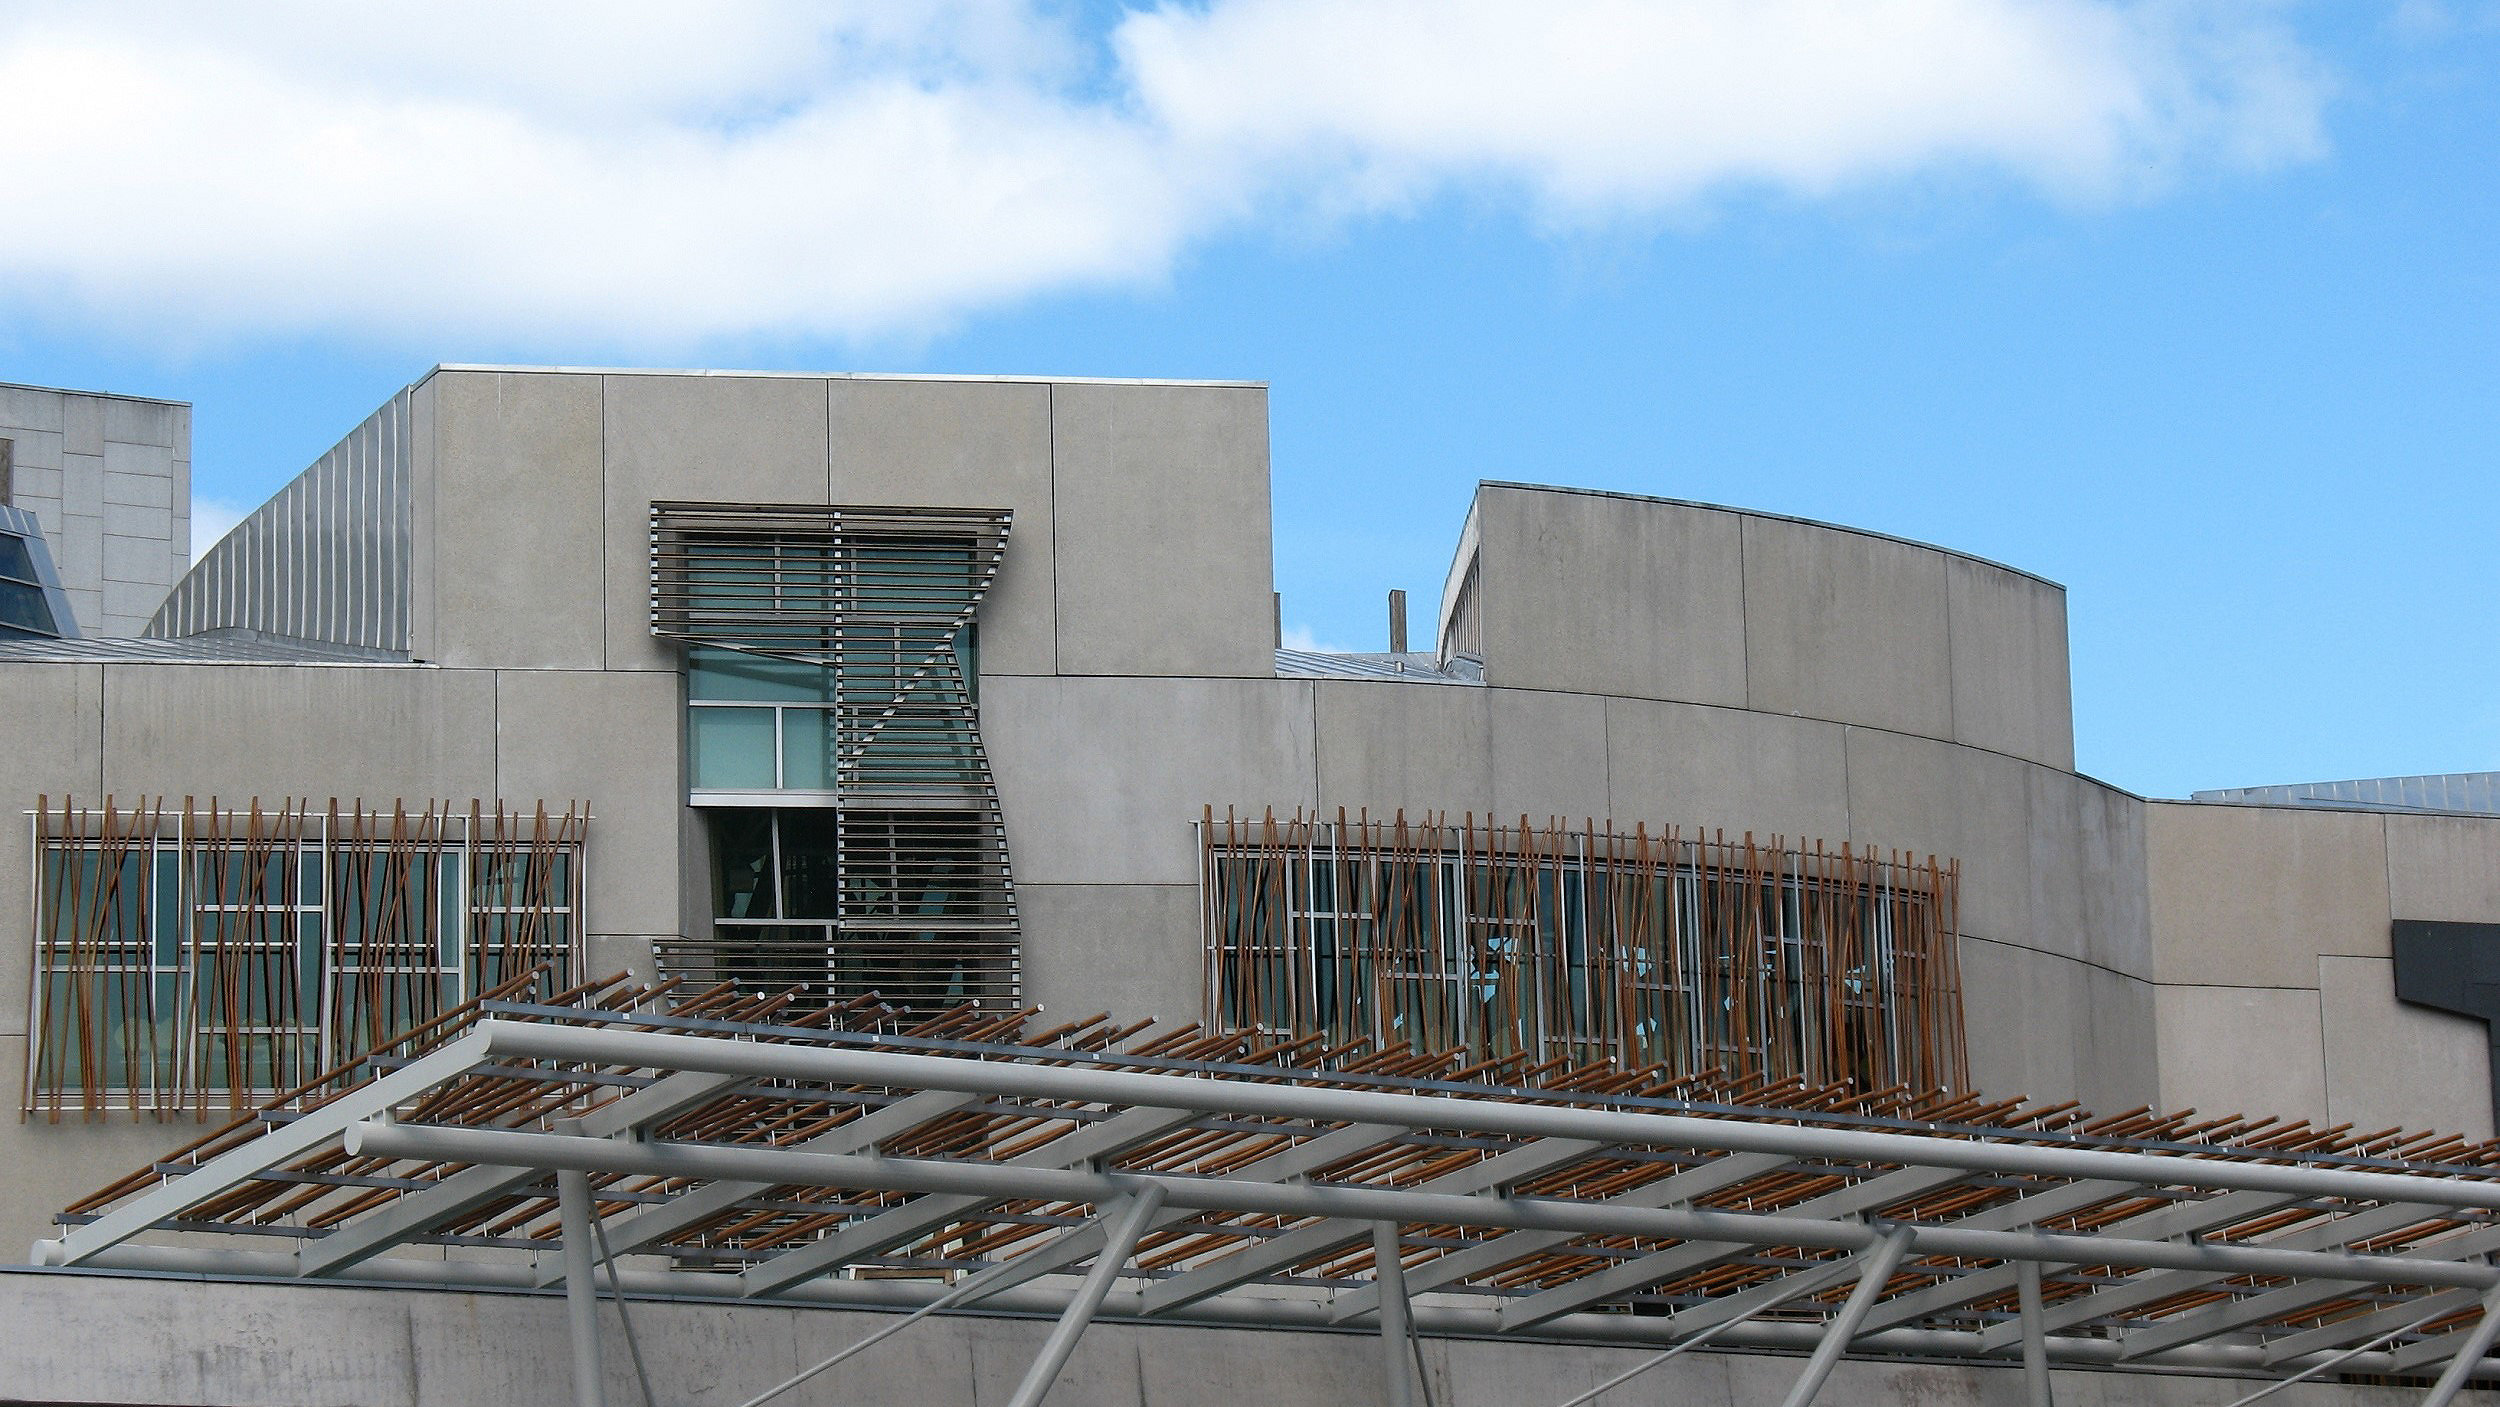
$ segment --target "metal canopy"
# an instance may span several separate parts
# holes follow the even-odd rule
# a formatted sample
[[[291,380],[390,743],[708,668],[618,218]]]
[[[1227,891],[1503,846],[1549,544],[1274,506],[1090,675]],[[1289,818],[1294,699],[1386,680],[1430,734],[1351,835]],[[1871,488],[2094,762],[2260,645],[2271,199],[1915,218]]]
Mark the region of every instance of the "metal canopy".
[[[496,1288],[586,1284],[581,1232],[564,1236],[558,1183],[585,1185],[613,1288],[624,1294],[1058,1312],[1069,1340],[1095,1310],[1113,1317],[1315,1328],[1340,1325],[1569,1340],[1814,1350],[1809,1378],[1846,1351],[2048,1364],[2175,1366],[2286,1376],[2301,1372],[2497,1375],[2484,1308],[2500,1300],[2500,1152],[2491,1145],[2228,1121],[2234,1144],[2140,1113],[2094,1123],[2068,1106],[1915,1104],[1790,1087],[1751,1092],[1790,1107],[1661,1095],[1650,1075],[1601,1067],[1553,1073],[1537,1088],[1421,1078],[1448,1067],[1401,1050],[1358,1061],[1308,1042],[1254,1049],[1246,1037],[1085,1023],[1018,1040],[1019,1016],[963,1011],[906,1029],[841,1029],[876,1014],[859,1007],[771,1025],[778,1003],[718,991],[687,1000],[611,983],[561,1006],[481,1001],[429,1039],[283,1101],[73,1206],[35,1256],[42,1265]],[[223,1246],[146,1237],[227,1232]]]

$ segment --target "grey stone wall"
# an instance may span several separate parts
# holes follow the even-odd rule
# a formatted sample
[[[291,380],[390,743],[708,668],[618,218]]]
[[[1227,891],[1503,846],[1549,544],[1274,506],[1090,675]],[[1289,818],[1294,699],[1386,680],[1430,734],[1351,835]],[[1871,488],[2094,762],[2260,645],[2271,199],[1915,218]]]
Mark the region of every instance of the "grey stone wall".
[[[0,438],[12,441],[12,505],[34,512],[43,529],[81,633],[90,637],[135,637],[189,565],[191,407],[184,403],[0,384]]]
[[[177,1407],[336,1407],[444,1407],[572,1400],[565,1308],[560,1296],[198,1282],[56,1272],[0,1271],[0,1381],[14,1399],[65,1402],[145,1402]],[[1064,1407],[1199,1407],[1231,1397],[1263,1407],[1331,1407],[1384,1400],[1378,1339],[1370,1332],[1294,1332],[1101,1321],[1081,1337],[1049,1400]],[[833,1309],[636,1301],[630,1311],[659,1401],[689,1404],[740,1403],[892,1322],[891,1315]],[[884,1407],[995,1403],[1010,1397],[1051,1326],[1044,1318],[937,1314],[775,1401]],[[1424,1338],[1421,1352],[1430,1400],[1444,1407],[1537,1407],[1574,1396],[1655,1354],[1652,1348]],[[1870,1407],[1879,1403],[2010,1404],[2024,1400],[2019,1366],[1899,1363],[1872,1358],[1842,1361],[1817,1399],[1831,1407]],[[1651,1371],[1608,1399],[1744,1407],[1780,1400],[1796,1380],[1802,1357],[1699,1350]],[[2164,1371],[2054,1371],[2051,1380],[2062,1407],[2219,1407],[2263,1385],[2261,1381]],[[2418,1401],[2421,1390],[2304,1382],[2271,1397],[2285,1407],[2396,1407]],[[602,1305],[606,1402],[641,1401],[613,1308]],[[2500,1396],[2475,1390],[2457,1401],[2486,1407]]]

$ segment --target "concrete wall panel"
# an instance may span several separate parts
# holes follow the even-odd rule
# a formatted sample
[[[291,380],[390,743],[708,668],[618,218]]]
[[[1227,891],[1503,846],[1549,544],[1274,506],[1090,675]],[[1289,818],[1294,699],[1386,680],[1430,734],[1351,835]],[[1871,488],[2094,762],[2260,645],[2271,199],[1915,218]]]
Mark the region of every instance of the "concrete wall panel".
[[[1605,700],[1591,696],[1502,688],[1490,690],[1492,807],[1496,819],[1515,826],[1524,815],[1531,826],[1543,826],[1556,819],[1575,826],[1591,819],[1604,823],[1608,802]]]
[[[1014,515],[1000,574],[980,610],[980,664],[984,674],[1048,674],[1056,671],[1050,387],[1027,383],[832,379],[827,384],[832,499],[839,503],[933,505],[1011,509]]]
[[[1272,677],[1274,637],[1266,392],[1263,388],[1054,384],[1051,388],[1055,487],[1057,666],[1064,673]]]
[[[2027,764],[1997,755],[1890,732],[1852,727],[1846,736],[1850,839],[1880,852],[1907,851],[1923,864],[1929,854],[1961,861],[1960,922],[1963,931],[2002,941],[2030,943],[2036,938],[2029,911],[2032,865]]]
[[[1393,818],[1401,809],[1413,820],[1431,811],[1486,813],[1494,804],[1491,690],[1419,684],[1323,681],[1314,685],[1319,804],[1330,819],[1342,807],[1353,817],[1367,810],[1375,819]]]
[[[2309,988],[2316,982],[2316,960],[2320,955],[2387,956],[2389,952],[2389,891],[2384,819],[2376,814],[2327,810],[2154,803],[2147,807],[2148,880],[2156,975],[2161,982]]]
[[[2084,778],[2038,766],[2024,768],[2029,790],[2030,831],[2028,929],[2010,940],[2069,956],[2145,981],[2152,978],[2152,938],[2144,880],[2146,857],[2144,806],[2139,800]]]
[[[1477,499],[1481,604],[1488,678],[1499,684],[1727,704],[1744,703],[1745,612],[1739,514],[1593,493],[1517,489],[1488,484]]]
[[[1849,834],[1843,728],[1827,723],[1719,707],[1615,698],[1606,700],[1608,789],[1611,814],[1620,827],[1639,822],[1742,833],[1838,841]]]
[[[1747,705],[1766,712],[1801,714],[1935,738],[1953,737],[1946,553],[1901,542],[1780,519],[1747,517],[1743,529]]]
[[[685,375],[621,375],[581,380],[605,386],[605,667],[612,669],[678,669],[678,654],[650,634],[649,511],[654,500],[824,504],[830,502],[825,383],[816,379]]]
[[[1081,885],[1025,883],[1018,886],[1026,1001],[1044,1005],[1049,1015],[1044,1025],[1106,1011],[1123,1020],[1199,1021],[1204,1013],[1205,956],[1198,888],[1194,885]]]
[[[186,794],[230,804],[294,796],[388,805],[393,798],[467,800],[495,795],[495,684],[487,672],[403,667],[113,665],[104,670],[105,787],[119,794],[161,796],[176,806]]]
[[[2061,588],[2007,569],[1966,558],[1947,557],[1954,737],[1958,741],[2069,770],[2073,767],[2072,715],[2065,594]]]
[[[2156,990],[2162,1108],[2193,1109],[2211,1116],[2243,1114],[2329,1122],[2319,993],[2313,989],[2165,985]]]
[[[1196,884],[1195,823],[1210,803],[1220,818],[1231,804],[1255,817],[1268,805],[1282,813],[1316,805],[1312,688],[1308,681],[1195,679],[1049,679],[1008,677],[990,681],[983,691],[982,726],[1004,810],[1017,880],[1026,884]]]
[[[2385,818],[2390,912],[2394,919],[2461,922],[2500,922],[2500,819],[2392,815]]]
[[[597,668],[601,664],[601,379],[552,373],[441,372],[430,378],[434,396],[432,489],[434,532],[431,581],[419,580],[416,594],[433,594],[433,659],[451,666]]]
[[[0,1364],[13,1395],[33,1400],[287,1407],[411,1407],[570,1400],[562,1297],[323,1286],[234,1284],[20,1271],[0,1275],[0,1318],[12,1326]],[[1049,1400],[1073,1407],[1194,1407],[1232,1397],[1280,1407],[1326,1407],[1382,1400],[1379,1340],[1369,1331],[1319,1333],[1099,1321],[1085,1333]],[[658,1401],[726,1407],[895,1322],[892,1314],[642,1301],[632,1308]],[[778,1400],[804,1407],[1003,1403],[1050,1327],[1034,1317],[936,1315]],[[1432,1401],[1454,1407],[1557,1401],[1655,1354],[1648,1348],[1426,1338],[1421,1345]],[[2011,1407],[2024,1399],[2019,1365],[1903,1362],[1864,1357],[1840,1362],[1819,1399],[1828,1404],[1921,1403],[1928,1407]],[[1705,1350],[1663,1365],[1612,1397],[1716,1407],[1777,1401],[1795,1384],[1802,1357]],[[2223,1407],[2259,1381],[2153,1371],[2092,1372],[2057,1370],[2055,1398],[2067,1407]],[[2422,1390],[2303,1382],[2270,1399],[2292,1407],[2398,1407]],[[609,1351],[602,1380],[607,1402],[640,1402],[627,1354]],[[604,1339],[618,1336],[614,1311],[603,1306]],[[2470,1392],[2459,1403],[2489,1404],[2496,1394]]]
[[[679,824],[684,793],[679,757],[680,689],[677,676],[649,673],[546,671],[506,671],[496,675],[495,794],[524,807],[543,800],[558,809],[576,800],[589,802],[593,815],[588,862],[593,890],[588,932],[639,934],[674,932],[680,917]]]
[[[2323,1025],[2328,1107],[2332,1119],[2372,1130],[2396,1124],[2411,1130],[2439,1130],[2487,1140],[2494,1131],[2486,1030],[2482,1022],[2396,1002],[2392,960],[2326,956],[2319,960],[2319,994]]]
[[[26,907],[32,892],[32,832],[27,816],[45,796],[56,807],[65,795],[90,804],[104,800],[102,756],[102,668],[82,665],[0,664],[0,720],[6,720],[6,743],[0,746],[0,823],[10,828],[0,832],[0,914],[8,917],[0,927],[0,1034],[23,1035],[27,1028],[33,916]]]
[[[161,1155],[201,1137],[227,1120],[223,1112],[212,1112],[208,1123],[117,1114],[88,1123],[82,1115],[65,1115],[60,1123],[16,1113],[25,1088],[29,1041],[22,1031],[22,997],[17,1032],[0,1038],[0,1094],[11,1107],[0,1115],[0,1170],[5,1170],[5,1195],[0,1195],[0,1264],[19,1263],[35,1240],[62,1234],[51,1215],[76,1200],[155,1161]],[[0,1369],[0,1392],[8,1392],[13,1380]]]
[[[2087,1108],[2106,1113],[2159,1102],[2154,995],[2152,985],[2066,958],[2010,944],[1967,938],[1960,945],[1970,1066],[1975,1087],[1993,1097],[2076,1098]]]

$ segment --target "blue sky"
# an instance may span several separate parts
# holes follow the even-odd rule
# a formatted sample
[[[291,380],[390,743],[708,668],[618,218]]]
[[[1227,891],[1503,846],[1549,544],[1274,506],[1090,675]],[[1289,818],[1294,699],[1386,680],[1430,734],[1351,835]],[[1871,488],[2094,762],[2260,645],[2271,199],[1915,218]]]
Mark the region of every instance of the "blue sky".
[[[1291,630],[1326,647],[1379,648],[1387,588],[1434,600],[1472,483],[1494,477],[1612,488],[1792,513],[1933,541],[2029,569],[2068,586],[2080,766],[2141,792],[2500,766],[2490,541],[2500,520],[2500,4],[1892,0],[1553,4],[1236,0],[1162,9],[996,3],[799,7],[753,0],[696,23],[666,7],[370,6],[255,5],[211,26],[183,6],[15,6],[0,12],[0,186],[24,198],[0,235],[0,379],[170,396],[194,402],[197,495],[234,508],[257,502],[430,363],[480,361],[1250,378],[1272,382],[1278,580]]]

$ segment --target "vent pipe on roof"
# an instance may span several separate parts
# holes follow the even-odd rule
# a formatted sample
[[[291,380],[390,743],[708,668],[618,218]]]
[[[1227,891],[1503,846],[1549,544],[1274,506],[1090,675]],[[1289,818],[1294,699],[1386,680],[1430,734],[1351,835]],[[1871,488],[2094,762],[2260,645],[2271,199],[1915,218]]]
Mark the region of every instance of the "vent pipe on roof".
[[[1388,594],[1388,612],[1389,652],[1393,654],[1407,653],[1407,592],[1393,589]]]

